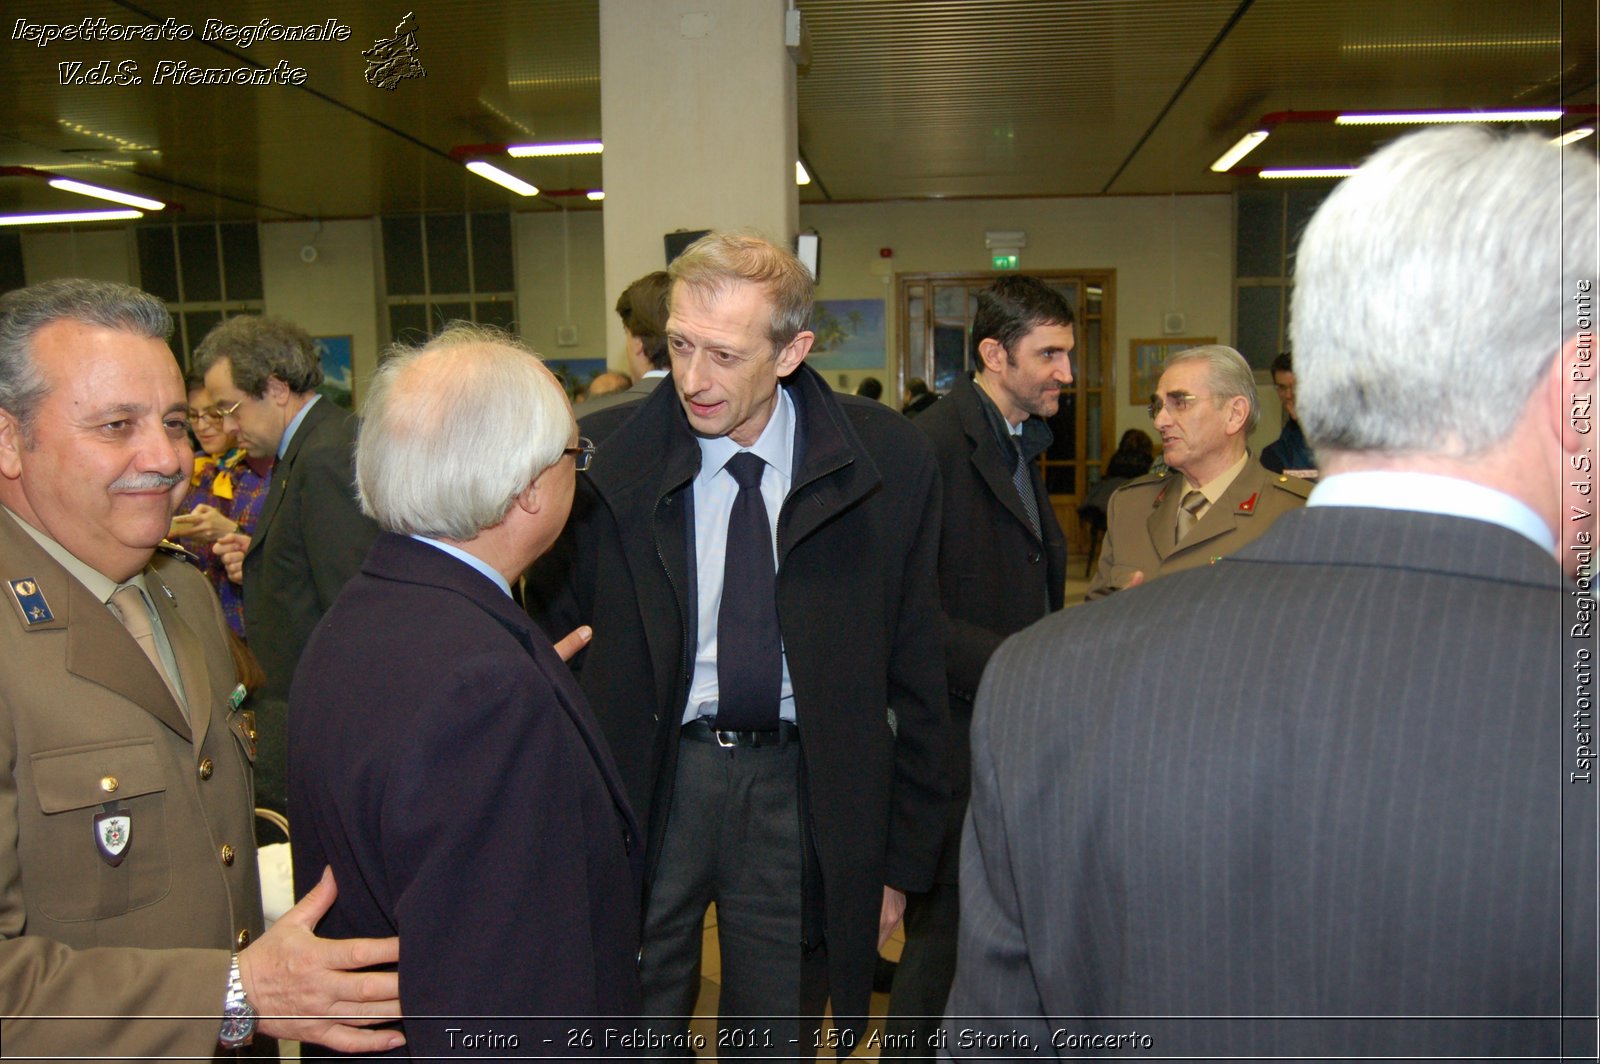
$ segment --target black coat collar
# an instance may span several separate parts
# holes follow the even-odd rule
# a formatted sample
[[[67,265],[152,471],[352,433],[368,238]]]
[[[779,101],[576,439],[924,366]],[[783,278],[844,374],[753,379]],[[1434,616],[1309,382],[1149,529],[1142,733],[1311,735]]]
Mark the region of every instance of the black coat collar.
[[[833,514],[859,500],[881,483],[881,474],[848,421],[847,415],[820,375],[803,364],[780,382],[796,406],[795,462],[790,499],[815,499],[814,506],[793,506],[786,501],[779,531],[779,549],[785,552]],[[700,469],[700,451],[674,387],[658,387],[614,432],[600,440],[589,474],[591,486],[615,508],[650,507],[686,488]]]

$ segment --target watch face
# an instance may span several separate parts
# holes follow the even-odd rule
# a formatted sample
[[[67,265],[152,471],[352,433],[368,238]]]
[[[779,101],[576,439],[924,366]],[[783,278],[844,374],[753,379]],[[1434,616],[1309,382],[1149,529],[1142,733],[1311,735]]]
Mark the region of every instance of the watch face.
[[[248,1005],[232,1005],[224,1015],[219,1040],[223,1045],[231,1047],[247,1044],[251,1039],[255,1030],[257,1017],[254,1009]]]

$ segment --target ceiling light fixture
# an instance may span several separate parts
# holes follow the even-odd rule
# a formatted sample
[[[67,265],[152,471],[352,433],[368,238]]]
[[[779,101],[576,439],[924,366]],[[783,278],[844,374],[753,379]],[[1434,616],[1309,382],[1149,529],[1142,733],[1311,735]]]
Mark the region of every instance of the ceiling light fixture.
[[[603,150],[603,144],[599,141],[541,144],[511,145],[506,148],[506,153],[515,158],[563,156],[600,154]]]
[[[94,162],[76,163],[62,163],[51,161],[50,166],[51,172],[58,172],[62,170],[96,170],[108,167],[130,168],[135,166],[136,162],[131,159],[118,159],[102,158]]]
[[[1256,147],[1270,135],[1268,130],[1257,130],[1245,135],[1221,156],[1210,165],[1212,172],[1225,173],[1238,163]]]
[[[60,126],[72,132],[111,143],[126,151],[161,153],[150,146],[99,131],[66,119],[58,118],[57,121]]]
[[[1342,113],[1334,120],[1336,124],[1345,125],[1465,123],[1557,121],[1565,115],[1564,109],[1476,111],[1400,112]]]
[[[1445,39],[1411,40],[1392,42],[1352,43],[1340,45],[1340,52],[1448,51],[1459,52],[1469,50],[1500,49],[1518,49],[1558,47],[1563,43],[1560,37],[1491,38],[1477,39]]]
[[[1291,168],[1263,169],[1258,172],[1257,176],[1264,179],[1318,178],[1343,178],[1356,172],[1357,167],[1322,167],[1318,168]]]
[[[465,164],[467,169],[481,177],[525,197],[539,195],[538,188],[483,161],[473,161]]]
[[[165,209],[166,203],[70,179],[53,178],[48,181],[49,186],[82,195],[118,203],[148,211],[159,211]]]
[[[34,214],[0,215],[0,225],[64,224],[79,222],[91,222],[139,219],[143,217],[143,212],[135,210],[106,210],[108,211],[64,212]]]
[[[803,186],[811,183],[811,176],[803,163],[797,160],[795,165],[796,169],[796,184]]]
[[[591,190],[586,193],[586,198],[591,201],[603,201],[605,198],[604,190]]]
[[[1576,128],[1550,141],[1554,146],[1563,146],[1574,143],[1594,134],[1596,130],[1592,127],[1586,126]]]

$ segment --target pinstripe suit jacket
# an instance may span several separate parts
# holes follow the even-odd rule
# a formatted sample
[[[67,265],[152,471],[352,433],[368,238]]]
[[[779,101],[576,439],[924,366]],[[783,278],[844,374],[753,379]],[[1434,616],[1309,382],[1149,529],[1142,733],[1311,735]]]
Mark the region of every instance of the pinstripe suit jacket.
[[[1121,1045],[1164,1056],[1555,1053],[1562,1030],[1558,1021],[1359,1019],[1376,1016],[1531,1017],[1594,1007],[1593,904],[1594,789],[1568,783],[1574,746],[1564,691],[1575,649],[1561,621],[1566,588],[1554,561],[1520,536],[1480,520],[1366,509],[1325,508],[1288,513],[1261,539],[1225,560],[1047,618],[1003,645],[984,676],[973,728],[973,796],[963,844],[961,954],[947,1022],[952,1057],[985,1055],[962,1046],[962,1028],[1021,1034],[1068,1053],[1072,1036],[1137,1032],[1154,1040]],[[1307,648],[1285,661],[1277,647]]]

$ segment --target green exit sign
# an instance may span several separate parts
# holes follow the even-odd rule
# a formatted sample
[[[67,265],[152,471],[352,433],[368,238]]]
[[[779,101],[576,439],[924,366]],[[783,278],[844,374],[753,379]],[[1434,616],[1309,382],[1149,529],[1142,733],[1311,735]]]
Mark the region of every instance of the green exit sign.
[[[997,253],[992,255],[992,262],[994,270],[1016,270],[1019,265],[1019,255],[1015,253]]]

